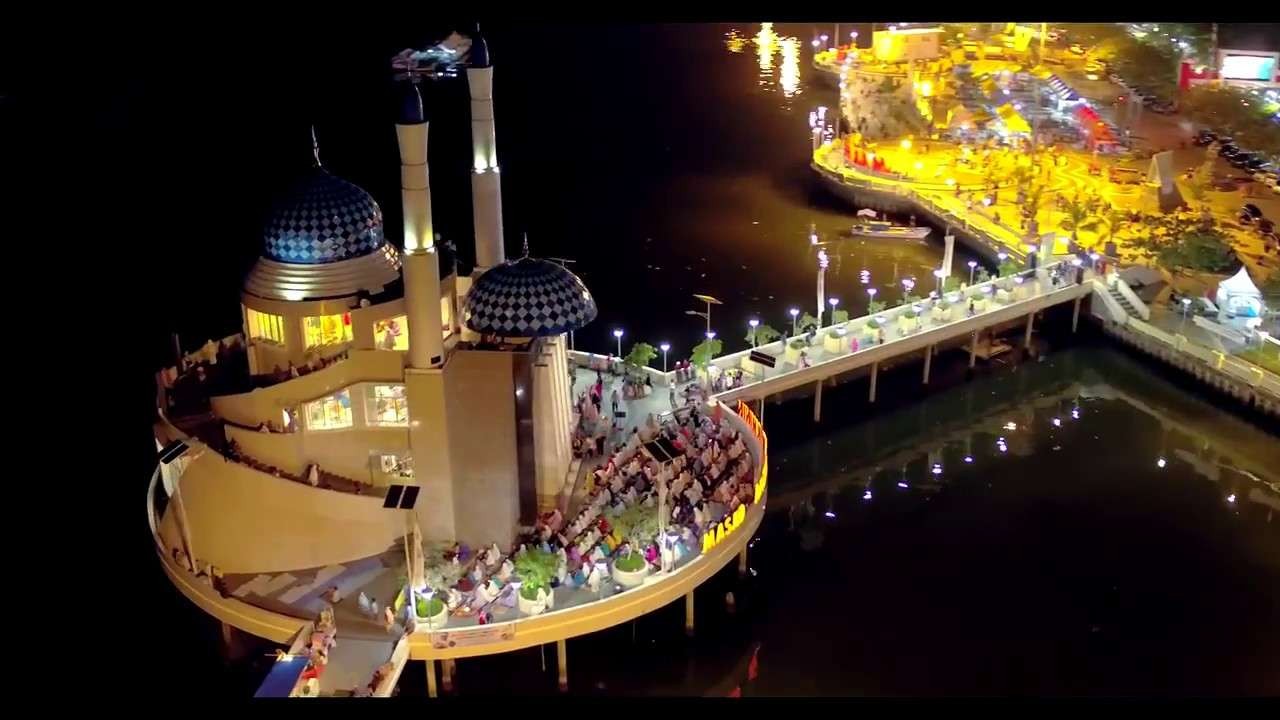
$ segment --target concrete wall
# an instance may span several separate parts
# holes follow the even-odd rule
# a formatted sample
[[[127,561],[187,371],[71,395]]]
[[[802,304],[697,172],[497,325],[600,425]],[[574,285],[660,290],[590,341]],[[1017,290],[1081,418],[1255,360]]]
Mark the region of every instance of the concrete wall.
[[[190,465],[180,481],[180,492],[196,556],[202,564],[211,562],[225,573],[277,572],[347,562],[381,553],[403,535],[405,526],[403,513],[382,509],[382,498],[335,492],[276,477],[228,460],[208,449]],[[169,546],[176,538],[174,502],[170,502],[161,521],[161,535]]]
[[[447,365],[445,394],[448,417],[453,486],[453,506],[457,539],[475,545],[497,541],[500,545],[512,542],[519,515],[519,492],[512,366],[513,356],[508,351],[455,351]]]
[[[409,442],[414,459],[414,476],[421,489],[415,509],[422,532],[428,540],[451,540],[456,538],[454,507],[455,503],[454,468],[451,450],[451,436],[460,429],[450,424],[448,412],[449,406],[446,389],[454,362],[451,358],[442,369],[405,369],[405,381],[410,410]]]

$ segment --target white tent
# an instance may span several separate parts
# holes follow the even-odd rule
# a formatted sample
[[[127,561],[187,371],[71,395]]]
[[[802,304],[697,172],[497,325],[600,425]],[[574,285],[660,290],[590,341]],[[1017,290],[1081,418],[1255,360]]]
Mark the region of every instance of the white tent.
[[[1243,265],[1236,274],[1220,282],[1217,289],[1216,301],[1219,307],[1219,321],[1229,317],[1260,317],[1263,311],[1262,295],[1247,273]]]

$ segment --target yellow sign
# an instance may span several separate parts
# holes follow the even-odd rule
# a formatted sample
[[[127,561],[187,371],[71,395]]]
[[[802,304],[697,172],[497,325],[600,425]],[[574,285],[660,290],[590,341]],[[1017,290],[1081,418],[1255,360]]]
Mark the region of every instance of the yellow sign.
[[[702,550],[704,554],[711,550],[733,532],[745,521],[746,511],[746,504],[740,504],[733,513],[722,520],[703,534]]]
[[[753,503],[759,503],[763,500],[767,487],[768,460],[767,455],[767,438],[762,424],[746,403],[738,401],[737,412],[760,443],[761,451],[759,476],[754,485]],[[701,552],[705,553],[711,550],[745,522],[747,505],[741,503],[731,515],[725,518],[704,533]]]

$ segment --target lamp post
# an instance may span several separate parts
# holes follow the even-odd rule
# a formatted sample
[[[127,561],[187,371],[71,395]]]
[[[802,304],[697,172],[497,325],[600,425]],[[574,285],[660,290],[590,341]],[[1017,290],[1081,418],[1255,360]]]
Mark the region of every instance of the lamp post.
[[[752,343],[753,350],[758,346],[756,330],[759,325],[759,319],[751,318],[748,323],[751,329]]]
[[[935,291],[939,294],[941,294],[941,284],[943,275],[943,271],[941,269],[933,270],[933,274],[935,277]]]
[[[974,273],[977,265],[977,261],[970,260],[967,264],[969,268],[970,272],[969,279],[969,284],[972,285],[974,280]]]
[[[820,324],[825,308],[825,272],[829,264],[829,259],[824,249],[819,249],[817,256],[818,261],[817,284],[817,317]]]
[[[798,308],[792,308],[788,311],[792,319],[792,337],[794,337],[798,334],[797,327],[797,321],[799,313],[800,312]]]
[[[614,329],[613,334],[616,340],[617,344],[617,355],[620,359],[622,357],[621,352],[621,339],[624,333],[622,329]]]
[[[837,307],[839,303],[839,299],[835,297],[831,297],[828,301],[831,306],[831,313],[832,311],[831,322],[833,326],[836,322],[835,317],[835,312]]]
[[[874,301],[875,296],[877,292],[877,289],[873,287],[866,289],[869,296],[869,303],[868,310],[870,313],[870,306]]]
[[[1184,296],[1181,300],[1183,312],[1182,313],[1183,316],[1180,324],[1180,328],[1185,325],[1186,320],[1188,311],[1191,304],[1191,299]]]
[[[706,311],[687,310],[685,314],[689,315],[703,317],[706,322],[706,331],[710,333],[710,314],[712,305],[719,305],[724,304],[713,296],[698,294],[694,294],[695,299],[702,301],[706,304]]]
[[[668,352],[671,347],[669,343],[663,342],[659,346],[663,354],[663,369],[664,375],[668,370],[667,364]]]

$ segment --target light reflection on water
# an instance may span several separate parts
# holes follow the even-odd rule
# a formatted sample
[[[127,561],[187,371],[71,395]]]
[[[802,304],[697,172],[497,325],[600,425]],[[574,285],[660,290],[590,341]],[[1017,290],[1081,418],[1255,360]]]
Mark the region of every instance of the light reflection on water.
[[[777,90],[788,100],[802,94],[800,63],[800,40],[794,36],[780,35],[773,29],[773,23],[764,22],[751,40],[755,47],[758,65],[757,84],[768,91]],[[726,33],[725,47],[732,53],[743,53],[747,42],[746,37],[735,28]],[[790,109],[790,103],[784,103],[784,108]]]

